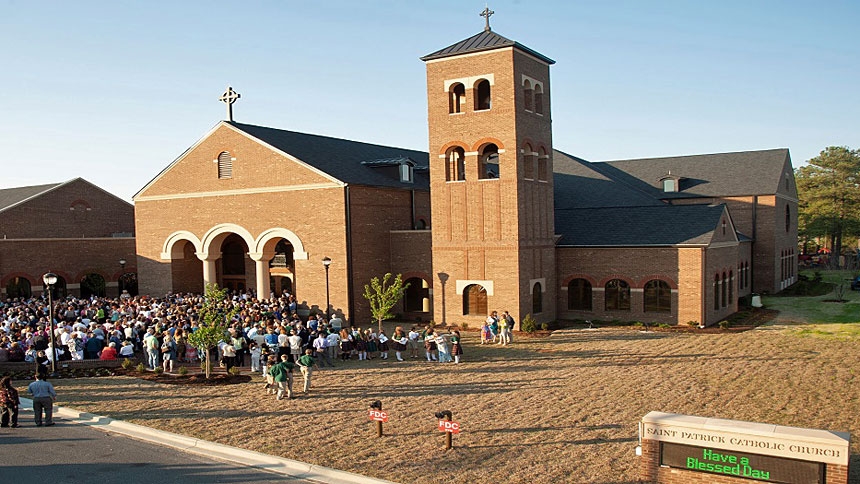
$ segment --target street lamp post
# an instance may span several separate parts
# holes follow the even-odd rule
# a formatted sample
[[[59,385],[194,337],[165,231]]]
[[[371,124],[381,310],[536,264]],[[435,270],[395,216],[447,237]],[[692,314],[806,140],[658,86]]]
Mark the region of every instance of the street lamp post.
[[[329,257],[325,257],[321,260],[325,268],[326,276],[326,320],[330,320],[330,298],[329,275],[329,267],[332,261]]]
[[[121,267],[121,273],[118,280],[118,293],[119,291],[118,297],[122,298],[123,288],[123,283],[124,269],[127,263],[127,260],[123,258],[119,259],[119,263]]]
[[[43,275],[43,282],[46,289],[47,287],[49,310],[49,335],[51,347],[50,351],[54,353],[51,356],[51,362],[52,376],[56,376],[56,363],[57,355],[55,343],[54,326],[54,311],[52,297],[53,289],[58,279],[57,275],[49,272]]]

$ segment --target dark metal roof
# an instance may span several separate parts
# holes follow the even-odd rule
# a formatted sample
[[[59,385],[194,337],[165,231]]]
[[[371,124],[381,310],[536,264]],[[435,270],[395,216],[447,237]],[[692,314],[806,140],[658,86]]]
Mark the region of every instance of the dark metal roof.
[[[409,164],[415,167],[416,162],[408,157],[395,157],[393,158],[387,158],[374,160],[364,161],[361,162],[362,165],[371,166],[371,167],[378,166],[397,166],[405,164]]]
[[[555,232],[563,236],[557,246],[652,246],[703,245],[709,244],[725,210],[725,205],[673,205],[661,204],[656,206],[567,209],[555,209]]]
[[[553,159],[554,203],[556,209],[572,209],[664,205],[664,203],[651,194],[628,186],[601,173],[594,168],[595,164],[560,151],[554,150]]]
[[[223,121],[239,130],[286,153],[343,182],[350,184],[417,189],[429,189],[429,174],[426,170],[415,169],[414,183],[405,183],[369,166],[365,162],[369,161],[396,160],[411,160],[417,167],[429,167],[429,153],[414,150],[385,146],[253,125]]]
[[[775,194],[778,190],[786,164],[791,165],[789,149],[779,149],[657,158],[611,161],[590,164],[593,168],[606,176],[648,193],[655,197],[664,199],[737,196]],[[680,179],[680,190],[676,192],[663,192],[658,180],[669,173]]]
[[[61,183],[50,184],[22,187],[0,189],[0,211],[3,211],[22,202],[42,194],[55,188],[63,184]]]
[[[420,58],[422,61],[426,61],[464,54],[468,53],[486,51],[513,46],[551,65],[555,63],[555,61],[515,41],[506,38],[490,30],[485,30],[473,36],[442,49],[426,55]]]

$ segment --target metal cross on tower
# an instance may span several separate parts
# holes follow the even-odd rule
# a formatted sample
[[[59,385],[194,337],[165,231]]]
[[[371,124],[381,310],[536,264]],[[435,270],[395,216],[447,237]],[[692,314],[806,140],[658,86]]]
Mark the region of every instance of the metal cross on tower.
[[[489,9],[487,5],[483,11],[479,14],[480,16],[485,17],[485,26],[484,31],[489,31],[491,30],[490,23],[490,16],[492,16],[495,12]]]
[[[232,105],[242,96],[233,90],[229,85],[227,89],[219,99],[227,105],[227,120],[233,122]]]

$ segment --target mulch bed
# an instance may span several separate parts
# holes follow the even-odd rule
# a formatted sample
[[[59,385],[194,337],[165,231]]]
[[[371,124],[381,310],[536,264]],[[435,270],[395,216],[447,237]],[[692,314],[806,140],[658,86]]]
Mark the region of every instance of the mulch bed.
[[[205,373],[190,373],[186,375],[148,372],[141,373],[134,370],[126,370],[121,368],[114,371],[114,375],[123,375],[137,378],[157,383],[177,385],[199,385],[210,386],[231,385],[251,382],[253,378],[249,375],[235,375],[224,373],[212,373],[209,379],[205,378]]]

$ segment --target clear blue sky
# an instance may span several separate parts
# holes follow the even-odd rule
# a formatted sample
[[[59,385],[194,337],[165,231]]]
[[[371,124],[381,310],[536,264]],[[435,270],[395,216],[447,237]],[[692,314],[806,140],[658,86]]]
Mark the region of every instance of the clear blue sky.
[[[236,121],[383,144],[427,150],[426,100],[424,64],[417,58],[480,32],[484,2],[456,0],[412,2],[391,0],[291,1],[52,1],[0,0],[0,83],[1,188],[57,182],[81,176],[127,199],[225,116],[225,106],[216,100],[229,83],[243,96],[235,105]],[[618,159],[789,147],[796,167],[829,145],[860,145],[860,2],[734,0],[714,1],[568,1],[508,0],[491,2],[493,30],[555,59],[551,81],[555,148],[595,161]]]

